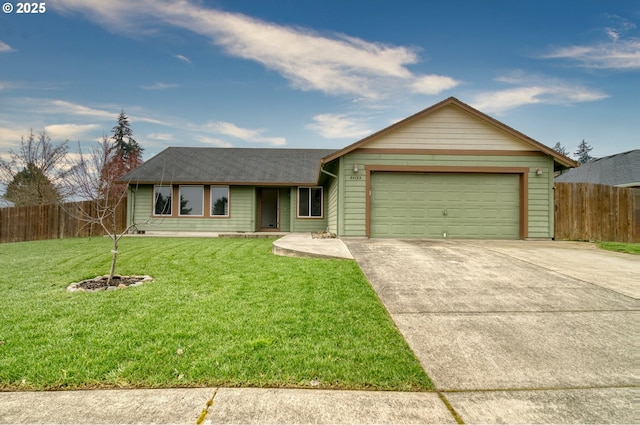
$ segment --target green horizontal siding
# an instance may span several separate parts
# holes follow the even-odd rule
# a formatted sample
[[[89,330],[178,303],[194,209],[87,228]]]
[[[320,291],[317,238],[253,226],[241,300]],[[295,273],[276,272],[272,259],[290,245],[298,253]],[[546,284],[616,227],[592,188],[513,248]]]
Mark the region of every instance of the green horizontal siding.
[[[551,157],[537,155],[527,156],[486,156],[458,155],[427,155],[359,153],[350,153],[339,159],[339,163],[341,212],[339,235],[344,236],[366,236],[365,212],[366,198],[366,182],[364,169],[366,165],[429,166],[469,167],[473,166],[490,167],[520,167],[529,168],[528,181],[528,238],[549,238],[553,236],[553,161]],[[362,171],[353,174],[353,164],[357,164]],[[536,175],[536,170],[539,166],[543,172],[541,176]]]
[[[328,193],[325,198],[328,199],[327,218],[327,222],[329,231],[333,233],[337,233],[338,231],[337,227],[338,223],[338,180],[335,178],[331,178],[328,187]]]
[[[135,207],[133,213],[133,217],[138,230],[155,231],[212,232],[243,231],[255,231],[255,191],[254,187],[230,186],[229,203],[229,211],[230,215],[228,218],[214,217],[152,217],[153,193],[153,185],[145,185],[138,188],[134,196]],[[204,208],[210,208],[206,204]]]
[[[279,210],[280,218],[280,231],[285,232],[290,231],[291,227],[291,211],[292,207],[295,208],[295,205],[292,206],[291,193],[292,192],[291,188],[283,188],[279,191],[280,201],[280,212]]]

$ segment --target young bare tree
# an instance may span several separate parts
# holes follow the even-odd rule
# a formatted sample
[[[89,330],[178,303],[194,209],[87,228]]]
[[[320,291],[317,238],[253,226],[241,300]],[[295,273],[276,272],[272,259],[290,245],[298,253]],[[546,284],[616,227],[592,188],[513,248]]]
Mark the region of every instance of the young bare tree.
[[[133,224],[128,225],[125,229],[119,229],[116,215],[119,205],[126,200],[126,183],[117,184],[115,180],[119,177],[108,172],[109,167],[118,157],[116,142],[112,139],[104,136],[102,140],[96,144],[89,154],[85,154],[81,150],[71,170],[70,180],[75,190],[75,195],[82,199],[89,200],[92,207],[90,211],[86,211],[80,208],[73,212],[76,217],[89,225],[99,225],[113,242],[111,253],[112,258],[108,281],[110,285],[115,273],[120,239],[129,231]]]
[[[67,141],[57,145],[53,144],[49,135],[44,130],[36,136],[32,130],[27,138],[22,137],[19,150],[10,150],[8,160],[0,159],[0,185],[5,187],[4,199],[18,206],[54,204],[60,202],[68,195],[66,181],[68,173],[67,155],[68,151]]]

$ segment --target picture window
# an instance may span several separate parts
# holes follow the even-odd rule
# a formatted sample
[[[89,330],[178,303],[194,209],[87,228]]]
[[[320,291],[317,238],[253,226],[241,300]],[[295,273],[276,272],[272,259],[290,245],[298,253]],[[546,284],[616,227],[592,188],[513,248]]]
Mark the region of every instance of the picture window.
[[[321,218],[323,215],[323,187],[308,187],[306,188],[298,188],[298,217],[306,217]]]

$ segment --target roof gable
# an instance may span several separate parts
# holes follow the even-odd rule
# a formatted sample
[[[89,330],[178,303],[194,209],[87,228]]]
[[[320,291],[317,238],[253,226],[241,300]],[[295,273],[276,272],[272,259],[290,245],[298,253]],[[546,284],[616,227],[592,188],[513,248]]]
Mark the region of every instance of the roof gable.
[[[519,151],[540,152],[553,157],[556,162],[566,167],[576,167],[577,163],[552,149],[452,97],[400,121],[324,158],[325,164],[356,149],[368,148],[373,149],[417,149],[438,151],[465,150],[470,152],[493,151]]]
[[[131,183],[148,184],[159,183],[196,184],[224,184],[247,185],[259,184],[270,185],[311,185],[316,183],[320,170],[320,160],[334,151],[325,149],[280,149],[224,148],[169,147],[124,176],[119,180]]]

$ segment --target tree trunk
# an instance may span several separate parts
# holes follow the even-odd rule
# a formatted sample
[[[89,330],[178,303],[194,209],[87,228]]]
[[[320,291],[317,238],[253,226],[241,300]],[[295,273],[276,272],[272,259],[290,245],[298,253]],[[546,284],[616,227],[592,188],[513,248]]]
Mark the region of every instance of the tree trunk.
[[[112,259],[110,271],[108,281],[108,285],[110,285],[113,279],[115,272],[117,260],[118,250],[118,242],[116,238],[114,241],[114,249],[110,252],[112,252]]]
[[[119,240],[117,232],[117,224],[116,219],[115,208],[111,215],[112,221],[112,229],[111,236],[113,240],[112,259],[110,271],[108,281],[108,285],[110,285],[113,279],[115,272],[117,260],[118,250],[118,244]]]

